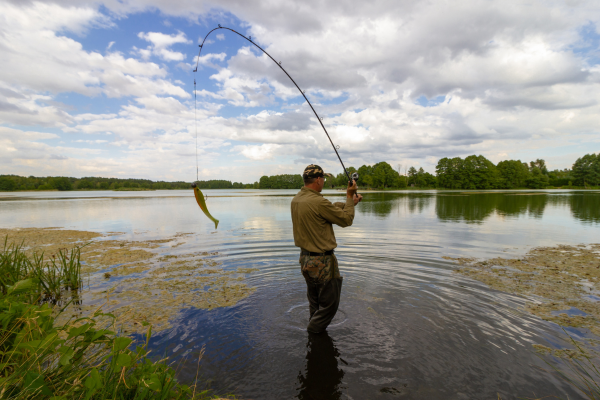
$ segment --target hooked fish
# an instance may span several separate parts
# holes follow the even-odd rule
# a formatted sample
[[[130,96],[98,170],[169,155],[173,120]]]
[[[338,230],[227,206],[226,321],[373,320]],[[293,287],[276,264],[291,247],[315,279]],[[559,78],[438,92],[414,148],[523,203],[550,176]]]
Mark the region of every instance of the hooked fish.
[[[192,187],[194,190],[194,194],[197,202],[201,209],[208,218],[213,221],[215,225],[216,230],[218,225],[219,221],[219,220],[215,219],[209,212],[207,208],[207,207],[203,193],[201,192],[196,183],[192,183]]]

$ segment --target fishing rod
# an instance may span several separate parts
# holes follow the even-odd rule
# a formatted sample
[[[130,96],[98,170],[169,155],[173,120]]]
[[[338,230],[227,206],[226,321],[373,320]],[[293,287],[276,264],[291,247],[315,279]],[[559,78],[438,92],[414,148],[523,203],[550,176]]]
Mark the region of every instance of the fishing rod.
[[[272,56],[256,43],[252,41],[251,36],[247,37],[231,28],[223,27],[219,23],[217,27],[208,32],[203,41],[199,46],[199,51],[196,69],[192,70],[195,74],[198,69],[200,56],[205,42],[210,34],[215,31],[221,29],[228,30],[240,36],[258,48],[272,60],[288,77],[291,80],[302,95],[312,110],[328,138],[339,160],[347,177],[349,182],[353,180],[357,181],[359,177],[358,173],[354,172],[351,176],[345,166],[338,152],[339,146],[335,146],[323,123],[323,118],[319,117],[319,116],[311,103],[305,95],[305,91],[301,90],[299,86],[281,64],[281,61],[277,62]],[[196,107],[196,81],[194,78],[194,89],[195,109]],[[197,177],[198,175],[198,159],[197,162]],[[196,136],[197,138],[197,131]]]

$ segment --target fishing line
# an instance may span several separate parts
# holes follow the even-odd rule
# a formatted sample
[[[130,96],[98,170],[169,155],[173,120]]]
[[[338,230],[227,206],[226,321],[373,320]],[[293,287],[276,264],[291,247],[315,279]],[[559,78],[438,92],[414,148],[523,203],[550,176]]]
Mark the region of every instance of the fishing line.
[[[198,69],[200,56],[205,42],[210,34],[216,30],[223,29],[228,30],[240,36],[248,41],[259,49],[271,59],[289,78],[300,92],[312,110],[328,138],[344,170],[349,182],[353,180],[358,180],[358,174],[353,173],[351,177],[342,160],[338,152],[339,146],[335,146],[323,123],[323,119],[318,114],[306,96],[305,91],[301,90],[298,85],[286,70],[282,67],[281,62],[277,62],[272,56],[257,44],[251,40],[251,36],[247,37],[232,29],[227,27],[223,27],[219,24],[217,28],[212,29],[205,37],[203,41],[199,46],[199,51],[196,69],[192,71],[196,73]],[[194,93],[196,97],[196,81],[194,78]],[[197,129],[196,131],[196,148],[197,146]],[[196,161],[198,166],[198,159],[196,155]],[[197,148],[196,153],[197,155]]]
[[[194,103],[195,109],[194,107],[195,125],[195,142],[196,150],[195,148],[196,153],[197,181],[199,181],[198,162],[198,142],[197,125],[196,108],[197,110],[196,101],[196,81],[194,78]]]

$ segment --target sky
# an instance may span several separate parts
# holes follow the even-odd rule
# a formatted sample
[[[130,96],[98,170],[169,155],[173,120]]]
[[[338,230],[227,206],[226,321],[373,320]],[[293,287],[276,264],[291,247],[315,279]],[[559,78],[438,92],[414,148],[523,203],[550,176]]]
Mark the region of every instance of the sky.
[[[467,0],[462,1],[252,0],[56,0],[52,1],[2,0],[0,10],[0,174],[85,177],[93,176],[193,181],[197,178],[255,182],[263,175],[301,173],[307,164],[315,163],[337,175],[342,169],[324,132],[301,95],[277,65],[246,40],[225,29],[210,33],[198,61],[199,46],[207,33],[220,24],[248,36],[281,63],[314,105],[347,167],[386,161],[403,173],[411,166],[433,173],[439,158],[482,154],[492,161],[545,159],[550,169],[569,168],[579,156],[600,151],[600,2],[572,0],[550,1]]]

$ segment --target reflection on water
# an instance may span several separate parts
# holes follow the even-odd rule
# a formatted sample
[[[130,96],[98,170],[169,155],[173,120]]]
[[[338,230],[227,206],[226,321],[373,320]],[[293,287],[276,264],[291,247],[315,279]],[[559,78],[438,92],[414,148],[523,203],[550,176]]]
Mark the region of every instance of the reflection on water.
[[[600,193],[594,193],[578,192],[569,197],[569,203],[573,216],[583,221],[596,223],[600,223]]]
[[[338,366],[338,359],[340,354],[336,347],[332,338],[326,332],[321,334],[309,334],[307,343],[306,366],[304,371],[298,374],[298,388],[299,392],[297,398],[301,400],[316,400],[327,399],[336,400],[341,398],[343,389],[341,386],[344,375],[344,371]]]
[[[470,223],[480,223],[494,213],[505,216],[511,217],[526,214],[534,218],[541,218],[545,208],[549,200],[550,196],[545,193],[517,194],[492,193],[482,194],[479,193],[471,194],[467,194],[446,195],[436,196],[436,213],[441,220],[454,221],[464,221]]]
[[[462,399],[497,398],[510,399],[556,395],[573,399],[582,398],[549,371],[546,365],[532,353],[532,343],[552,347],[568,345],[563,332],[555,325],[524,312],[526,298],[499,292],[467,277],[453,273],[454,265],[441,257],[519,257],[535,246],[598,242],[600,223],[600,193],[575,191],[483,193],[445,191],[364,193],[352,227],[335,230],[339,246],[336,251],[344,281],[340,311],[325,337],[313,338],[303,329],[307,323],[306,286],[298,265],[299,252],[293,243],[289,206],[295,191],[205,191],[211,213],[221,221],[218,232],[199,210],[190,191],[134,193],[47,193],[43,194],[11,193],[11,201],[0,201],[0,227],[55,226],[100,232],[123,231],[128,239],[158,239],[181,232],[191,233],[177,250],[183,253],[203,251],[219,252],[215,259],[227,272],[250,267],[260,269],[245,280],[255,293],[233,306],[209,311],[190,307],[173,316],[172,329],[157,333],[150,342],[155,355],[168,355],[177,365],[182,381],[194,381],[199,350],[205,345],[200,374],[220,393],[230,392],[249,399],[396,399]],[[332,201],[342,201],[344,192],[328,191],[324,195]],[[575,328],[572,333],[577,340],[588,334]]]

